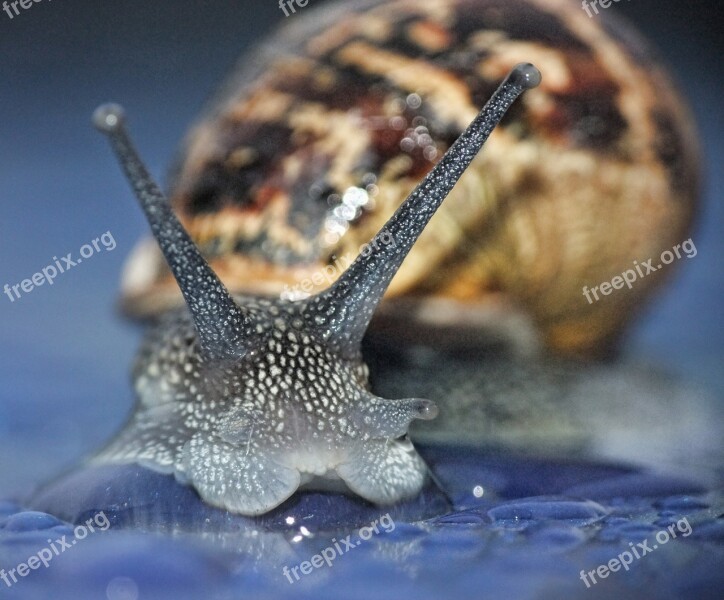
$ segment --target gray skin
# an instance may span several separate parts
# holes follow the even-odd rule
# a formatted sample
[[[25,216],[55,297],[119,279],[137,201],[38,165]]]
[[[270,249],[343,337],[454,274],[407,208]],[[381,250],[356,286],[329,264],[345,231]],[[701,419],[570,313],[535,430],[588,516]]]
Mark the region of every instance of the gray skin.
[[[179,481],[193,486],[207,503],[236,513],[252,515],[266,513],[292,495],[300,486],[320,479],[343,487],[376,504],[390,504],[419,494],[428,470],[406,435],[413,419],[432,420],[438,413],[433,401],[415,398],[388,401],[369,392],[367,368],[361,358],[360,345],[372,315],[410,248],[514,100],[525,90],[539,85],[540,73],[529,63],[515,67],[473,122],[369,244],[375,251],[360,255],[331,288],[297,303],[278,299],[233,298],[207,264],[139,159],[124,129],[122,108],[105,104],[94,113],[95,126],[107,134],[186,301],[187,309],[167,314],[147,335],[133,372],[138,404],[129,422],[112,443],[93,459],[94,464],[137,463],[161,472],[174,473]]]

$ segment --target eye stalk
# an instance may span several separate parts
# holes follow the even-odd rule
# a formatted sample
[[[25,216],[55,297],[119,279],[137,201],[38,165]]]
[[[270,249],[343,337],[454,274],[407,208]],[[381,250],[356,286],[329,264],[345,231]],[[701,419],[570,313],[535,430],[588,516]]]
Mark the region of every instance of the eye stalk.
[[[222,359],[239,358],[247,352],[256,335],[253,321],[250,315],[236,303],[228,291],[210,267],[175,215],[167,199],[150,175],[134,148],[124,127],[125,115],[122,107],[116,104],[105,104],[95,110],[92,120],[97,129],[106,134],[149,222],[152,231],[179,285],[192,315],[202,348],[209,358]]]
[[[95,110],[92,117],[92,121],[95,127],[100,131],[107,134],[111,134],[116,132],[121,128],[125,122],[125,112],[122,106],[114,103],[108,103],[100,106]]]
[[[401,205],[376,236],[371,245],[380,250],[358,257],[332,287],[307,301],[310,327],[316,329],[342,356],[356,351],[378,304],[404,259],[435,212],[450,192],[514,101],[526,90],[536,87],[541,82],[541,74],[533,64],[521,63],[512,70],[477,116],[424,179]],[[392,236],[395,244],[384,244],[383,236]]]
[[[542,79],[540,71],[533,65],[529,63],[520,63],[513,69],[504,82],[503,86],[509,85],[523,88],[523,90],[530,90],[540,85]]]

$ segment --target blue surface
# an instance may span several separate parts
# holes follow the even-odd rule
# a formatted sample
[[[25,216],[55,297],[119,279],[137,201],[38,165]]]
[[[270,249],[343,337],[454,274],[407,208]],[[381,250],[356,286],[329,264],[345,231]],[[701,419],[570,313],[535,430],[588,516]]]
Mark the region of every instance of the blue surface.
[[[103,140],[89,125],[91,110],[110,98],[127,105],[135,137],[154,174],[162,175],[177,144],[208,95],[243,50],[283,17],[275,2],[226,1],[220,6],[184,1],[116,3],[68,0],[38,3],[12,22],[0,11],[0,285],[16,283],[110,229],[118,246],[61,275],[52,287],[40,287],[13,304],[0,294],[0,498],[22,499],[106,441],[120,426],[133,403],[127,375],[141,332],[116,318],[112,310],[122,261],[146,228]],[[0,597],[62,597],[123,599],[176,597],[237,598],[239,590],[250,597],[374,598],[429,597],[533,597],[706,598],[722,587],[722,496],[683,481],[638,473],[607,465],[566,466],[511,458],[473,460],[451,452],[437,466],[457,509],[410,524],[398,522],[394,532],[374,537],[328,568],[321,569],[291,585],[277,568],[307,560],[335,534],[321,531],[296,543],[289,531],[231,531],[227,538],[133,533],[118,526],[93,534],[51,564],[32,573],[8,590],[0,580]],[[676,2],[630,2],[610,7],[632,18],[655,40],[690,96],[706,152],[704,203],[693,236],[699,255],[681,263],[669,286],[633,329],[624,351],[629,359],[653,362],[724,397],[722,295],[724,121],[720,118],[724,84],[719,33],[711,26],[714,3],[688,7]],[[22,514],[20,506],[0,502],[0,566],[9,569],[72,529],[46,516]],[[673,541],[587,590],[578,571],[593,569],[682,516],[689,518],[693,534]],[[485,486],[483,501],[472,494],[472,483]],[[343,537],[355,531],[341,527]]]
[[[38,598],[51,586],[79,598],[156,598],[192,597],[221,598],[340,598],[379,598],[419,598],[463,597],[560,598],[719,598],[723,584],[724,496],[687,479],[656,475],[614,465],[532,459],[481,450],[423,447],[422,452],[452,503],[451,507],[433,485],[421,498],[388,510],[374,507],[354,498],[324,493],[300,493],[267,515],[254,519],[235,516],[205,506],[191,489],[179,486],[172,478],[135,467],[106,467],[82,471],[51,484],[33,501],[83,527],[90,521],[105,528],[74,539],[72,527],[45,513],[21,510],[16,506],[0,503],[0,563],[8,570],[53,544],[66,549],[4,591],[14,598]],[[600,579],[595,570],[613,560],[615,571]],[[330,563],[317,559],[317,567],[300,565],[325,552]],[[367,528],[377,521],[377,531]]]

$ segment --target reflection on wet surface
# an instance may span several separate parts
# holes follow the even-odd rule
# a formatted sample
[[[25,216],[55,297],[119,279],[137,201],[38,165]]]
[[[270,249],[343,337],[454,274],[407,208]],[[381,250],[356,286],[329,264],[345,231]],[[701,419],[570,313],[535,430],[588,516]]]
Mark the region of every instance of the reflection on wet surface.
[[[238,597],[340,598],[340,589],[349,597],[407,597],[412,591],[419,598],[501,595],[518,598],[604,597],[645,598],[713,598],[723,582],[720,568],[724,554],[724,493],[708,491],[694,480],[651,473],[611,464],[533,458],[480,449],[427,446],[420,449],[436,476],[419,498],[398,506],[379,508],[351,496],[317,492],[298,494],[267,515],[255,519],[233,515],[205,506],[191,488],[181,486],[172,478],[133,465],[78,470],[48,486],[25,506],[0,502],[0,564],[7,571],[63,536],[73,541],[73,526],[103,512],[111,527],[80,539],[45,566],[31,571],[6,591],[16,598],[36,598],[55,583],[83,598]],[[601,579],[594,570],[646,540],[651,550]],[[593,571],[596,583],[584,583],[580,571]],[[660,544],[668,528],[680,534]]]

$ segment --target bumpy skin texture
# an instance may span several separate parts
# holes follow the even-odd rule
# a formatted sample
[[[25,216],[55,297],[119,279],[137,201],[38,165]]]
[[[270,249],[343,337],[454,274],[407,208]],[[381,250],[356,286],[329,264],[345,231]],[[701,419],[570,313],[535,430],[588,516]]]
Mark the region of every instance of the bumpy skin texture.
[[[325,341],[308,335],[301,304],[237,299],[253,315],[273,316],[273,323],[258,326],[259,341],[243,359],[222,364],[208,360],[200,350],[195,327],[186,310],[172,312],[148,334],[137,360],[133,378],[138,401],[133,417],[115,441],[93,460],[98,464],[135,462],[162,472],[175,473],[180,481],[194,485],[206,502],[242,514],[260,514],[279,504],[314,476],[342,480],[353,491],[374,502],[385,504],[415,495],[422,487],[426,467],[408,440],[395,438],[404,435],[418,401],[386,401],[372,396],[367,389],[367,371],[360,359],[346,360],[330,354]]]
[[[589,305],[581,293],[582,285],[594,286],[685,239],[698,191],[697,148],[689,117],[664,71],[655,64],[641,41],[607,12],[590,19],[575,0],[394,0],[335,4],[299,15],[239,70],[188,139],[171,188],[173,206],[223,281],[235,292],[277,295],[343,257],[354,257],[459,134],[507,70],[521,60],[531,60],[540,66],[544,82],[511,112],[421,238],[388,291],[388,297],[408,299],[396,312],[394,302],[382,307],[402,329],[429,297],[440,301],[425,327],[473,313],[467,325],[501,320],[501,311],[526,315],[548,348],[583,355],[605,351],[668,269],[639,280],[636,285]],[[178,301],[176,286],[155,250],[146,248],[135,255],[124,284],[124,306],[137,316],[161,312]]]

